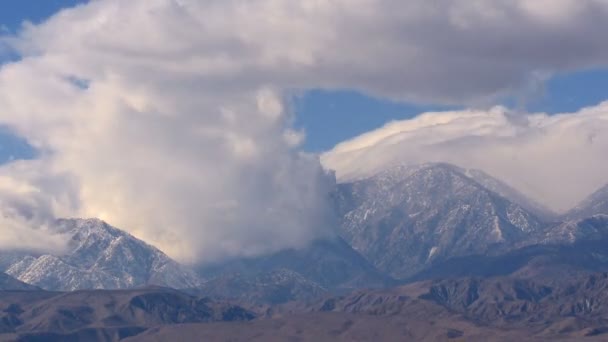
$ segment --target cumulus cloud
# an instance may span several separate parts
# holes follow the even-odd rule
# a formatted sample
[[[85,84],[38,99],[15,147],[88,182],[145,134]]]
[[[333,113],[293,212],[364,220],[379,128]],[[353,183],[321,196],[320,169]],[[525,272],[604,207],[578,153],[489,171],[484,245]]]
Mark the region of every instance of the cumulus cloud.
[[[566,113],[550,116],[541,113],[526,115],[514,113],[503,107],[495,107],[487,111],[477,110],[426,113],[412,119],[388,123],[383,127],[342,143],[322,156],[322,162],[327,168],[335,170],[339,179],[345,181],[369,176],[385,168],[404,163],[448,162],[467,168],[480,169],[508,183],[533,199],[558,211],[568,210],[586,196],[608,182],[608,135],[608,101],[593,107],[587,108],[575,113]]]
[[[15,194],[40,198],[29,206],[49,213],[44,216],[97,216],[128,230],[184,260],[207,260],[226,256],[258,254],[301,244],[328,232],[333,220],[325,199],[333,177],[326,175],[317,158],[298,151],[303,135],[291,129],[285,98],[309,88],[347,88],[400,100],[466,104],[485,103],[526,86],[540,74],[605,65],[608,60],[608,48],[601,33],[608,31],[608,3],[603,0],[560,0],[544,7],[540,1],[509,0],[485,1],[311,0],[301,1],[279,0],[99,0],[61,12],[41,25],[26,24],[17,36],[3,36],[2,44],[22,59],[0,67],[0,120],[40,150],[39,160],[20,163],[20,171],[6,167],[1,171],[11,181],[4,192],[7,199],[15,184],[26,184],[37,191]]]
[[[149,82],[112,76],[101,80],[92,78],[86,89],[57,73],[46,74],[37,68],[48,70],[41,59],[36,58],[7,66],[0,75],[0,83],[13,89],[1,98],[12,118],[12,125],[42,151],[41,161],[22,162],[23,167],[30,167],[39,173],[64,174],[77,186],[73,197],[57,196],[66,188],[57,188],[54,182],[40,184],[40,194],[59,197],[51,213],[71,216],[100,217],[158,245],[171,254],[184,260],[194,260],[266,252],[289,246],[299,246],[327,230],[331,217],[325,198],[332,181],[323,171],[317,159],[299,153],[283,136],[285,116],[281,103],[275,92],[267,88],[219,96],[207,95],[195,84],[168,86],[162,82]],[[21,172],[10,172],[14,178],[22,178]]]
[[[125,78],[135,77],[158,80],[187,75],[205,78],[206,92],[239,91],[256,87],[265,81],[283,89],[318,87],[352,88],[398,99],[451,103],[472,103],[485,102],[528,85],[542,74],[607,65],[608,52],[603,33],[608,30],[608,1],[604,0],[467,0],[411,1],[389,0],[257,0],[249,1],[233,0],[217,1],[167,0],[137,1],[99,0],[71,11],[64,11],[42,26],[28,26],[11,45],[27,55],[54,55],[54,65],[67,67],[73,73],[101,75],[113,71]]]

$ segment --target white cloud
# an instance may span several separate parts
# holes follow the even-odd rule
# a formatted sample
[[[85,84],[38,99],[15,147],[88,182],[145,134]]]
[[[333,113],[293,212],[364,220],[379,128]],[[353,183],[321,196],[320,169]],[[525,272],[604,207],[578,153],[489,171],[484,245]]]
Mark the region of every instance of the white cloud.
[[[426,113],[412,119],[388,123],[383,127],[342,143],[322,156],[322,162],[327,168],[335,170],[338,178],[342,181],[369,176],[390,166],[401,163],[449,162],[463,167],[480,169],[508,183],[530,197],[559,211],[569,209],[586,196],[608,182],[608,135],[608,101],[597,106],[584,109],[576,113],[567,113],[551,116],[544,114],[518,114],[501,107],[495,107],[488,111],[477,110],[434,113]]]
[[[608,48],[602,33],[608,31],[608,0],[498,0],[494,1],[476,0],[403,1],[397,0],[307,0],[303,1],[271,0],[178,1],[172,0],[133,1],[101,0],[70,11],[64,11],[42,26],[28,26],[21,38],[11,44],[28,54],[45,54],[53,65],[81,76],[96,78],[113,72],[126,79],[139,78],[151,81],[191,79],[206,85],[205,92],[242,91],[265,83],[278,88],[340,87],[353,88],[399,99],[416,99],[454,103],[480,103],[526,86],[540,74],[608,65]]]
[[[608,31],[608,4],[604,0],[560,1],[548,12],[528,1],[501,1],[291,0],[99,0],[60,13],[41,25],[26,25],[18,37],[5,36],[2,42],[20,53],[23,59],[0,68],[0,119],[43,152],[40,161],[22,163],[27,173],[61,181],[38,181],[6,167],[2,172],[17,183],[33,183],[41,199],[36,205],[50,209],[49,215],[98,216],[158,245],[176,257],[203,260],[229,255],[252,254],[298,245],[326,232],[332,218],[324,199],[330,180],[314,157],[301,154],[297,148],[304,136],[290,129],[291,119],[283,100],[285,95],[312,88],[349,88],[394,99],[454,103],[483,103],[527,86],[541,74],[604,65],[608,60],[608,50],[603,33]],[[68,182],[67,189],[56,185]]]
[[[17,161],[0,168],[0,225],[2,233],[0,237],[0,249],[7,250],[50,251],[59,252],[65,248],[67,242],[64,236],[52,233],[49,229],[53,224],[56,214],[61,216],[61,208],[55,205],[60,201],[67,207],[75,204],[75,199],[69,197],[75,192],[68,180],[58,174],[50,176],[35,173],[40,169],[46,169],[40,164],[39,168],[31,167],[41,161]]]

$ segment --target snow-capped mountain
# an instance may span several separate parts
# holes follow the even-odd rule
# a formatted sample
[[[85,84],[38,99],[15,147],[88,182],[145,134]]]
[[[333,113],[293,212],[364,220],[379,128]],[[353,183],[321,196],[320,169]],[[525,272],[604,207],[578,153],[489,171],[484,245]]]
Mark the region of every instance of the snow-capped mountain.
[[[204,290],[215,295],[228,298],[247,298],[261,302],[278,302],[296,299],[307,299],[326,292],[343,292],[364,287],[381,287],[392,284],[398,279],[406,279],[452,259],[474,256],[500,256],[525,246],[542,245],[573,245],[581,241],[597,241],[608,237],[608,215],[598,214],[608,202],[608,187],[597,192],[577,208],[583,218],[568,219],[563,222],[548,222],[543,215],[544,208],[527,199],[504,183],[480,171],[463,169],[449,164],[438,163],[412,166],[402,165],[386,170],[372,177],[338,185],[333,195],[337,213],[342,219],[339,231],[340,237],[317,240],[305,248],[285,250],[269,255],[223,261],[214,265],[203,265],[195,271],[181,265],[154,247],[98,219],[59,219],[51,230],[68,238],[68,248],[60,253],[42,255],[31,252],[0,252],[0,271],[20,281],[48,290],[121,289],[153,284],[175,288]],[[586,213],[597,214],[587,218]]]
[[[448,164],[428,164],[414,167],[402,166],[387,170],[370,178],[340,185],[336,195],[338,211],[343,215],[342,234],[346,241],[379,269],[397,278],[405,278],[423,269],[432,263],[452,257],[473,254],[479,254],[519,245],[544,229],[545,225],[538,217],[517,204],[483,186],[459,168]]]
[[[600,214],[608,215],[608,184],[595,192],[589,196],[578,205],[567,213],[565,216],[568,219],[580,219]]]
[[[106,289],[117,289],[128,288],[151,284],[179,288],[196,287],[200,282],[195,274],[179,264],[154,247],[100,220],[94,219],[61,219],[53,228],[57,234],[64,234],[70,238],[67,250],[59,255],[6,252],[0,254],[0,263],[6,273],[24,282],[49,290]]]
[[[516,204],[520,205],[520,206],[538,217],[545,219],[556,219],[557,214],[543,205],[532,200],[517,190],[500,180],[489,175],[481,170],[473,169],[460,169],[464,174],[483,186],[487,189],[494,192]]]

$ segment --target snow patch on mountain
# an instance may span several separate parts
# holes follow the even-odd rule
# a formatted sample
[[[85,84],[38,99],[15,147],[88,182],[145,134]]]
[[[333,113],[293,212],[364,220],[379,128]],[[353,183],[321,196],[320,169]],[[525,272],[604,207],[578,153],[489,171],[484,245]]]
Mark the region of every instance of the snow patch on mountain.
[[[344,239],[382,271],[398,278],[404,278],[437,261],[456,256],[484,253],[497,248],[519,245],[545,228],[544,222],[518,204],[485,187],[466,174],[466,170],[448,164],[434,163],[414,166],[402,165],[383,171],[372,177],[350,183],[340,184],[335,198],[342,215],[341,233]]]
[[[178,263],[156,248],[98,219],[63,219],[57,221],[53,228],[55,233],[69,236],[68,250],[60,255],[43,254],[39,255],[22,252],[20,258],[16,257],[14,252],[4,255],[4,260],[14,260],[9,265],[5,265],[6,273],[20,280],[48,290],[109,289],[118,289],[149,285],[156,285],[177,288],[196,287],[201,282],[196,274]]]

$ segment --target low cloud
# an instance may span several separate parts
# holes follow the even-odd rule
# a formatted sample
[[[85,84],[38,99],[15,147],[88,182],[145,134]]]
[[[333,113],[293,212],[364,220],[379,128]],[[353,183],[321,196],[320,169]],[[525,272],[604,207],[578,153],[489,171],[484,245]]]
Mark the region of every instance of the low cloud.
[[[608,101],[596,106],[584,109],[579,112],[554,115],[516,113],[502,107],[495,107],[489,110],[474,110],[426,113],[412,119],[388,123],[383,127],[342,143],[322,156],[322,162],[329,169],[335,170],[339,180],[345,181],[368,176],[393,165],[404,163],[449,162],[463,167],[480,169],[506,182],[531,198],[557,211],[563,211],[569,209],[598,188],[608,183],[608,135]]]
[[[520,91],[539,75],[607,65],[608,51],[603,32],[608,32],[608,4],[602,0],[563,0],[550,2],[517,0],[484,1],[310,0],[220,0],[99,0],[61,12],[40,25],[26,24],[17,36],[2,36],[3,51],[21,56],[19,60],[0,67],[0,121],[39,150],[38,160],[21,162],[18,170],[5,166],[1,173],[9,180],[1,196],[12,198],[37,196],[33,206],[53,217],[70,216],[96,216],[131,232],[185,261],[202,261],[238,255],[252,255],[302,245],[316,237],[331,233],[334,221],[325,197],[334,180],[322,168],[317,157],[302,153],[297,146],[305,137],[290,126],[293,114],[286,110],[285,98],[311,88],[347,88],[391,99],[449,104],[484,104]],[[484,132],[485,115],[476,115],[471,132]],[[469,135],[458,143],[466,146],[479,137]],[[37,191],[18,192],[21,183]],[[587,140],[599,144],[604,138],[598,135]],[[520,126],[505,125],[510,131]]]
[[[60,253],[67,247],[68,237],[59,234],[53,229],[56,215],[62,215],[61,208],[55,205],[60,202],[67,207],[76,203],[75,198],[70,198],[75,192],[67,180],[58,174],[51,176],[36,173],[40,170],[47,170],[41,165],[33,167],[41,161],[17,161],[0,168],[0,225],[2,229],[0,236],[0,249],[15,251],[53,252]]]

